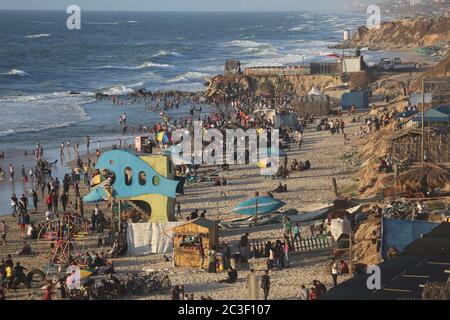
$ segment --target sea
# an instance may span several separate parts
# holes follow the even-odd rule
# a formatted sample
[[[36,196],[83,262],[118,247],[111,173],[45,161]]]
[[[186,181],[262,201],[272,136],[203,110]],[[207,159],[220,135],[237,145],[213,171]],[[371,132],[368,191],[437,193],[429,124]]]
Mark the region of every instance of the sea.
[[[239,59],[243,67],[271,65],[295,65],[328,59],[327,55],[336,52],[327,47],[339,43],[346,28],[353,32],[358,26],[366,23],[367,15],[354,13],[278,12],[227,13],[219,12],[185,13],[173,12],[81,12],[81,30],[69,30],[66,25],[68,14],[64,11],[0,11],[0,149],[6,153],[6,159],[0,159],[0,165],[7,173],[9,163],[13,163],[19,176],[21,165],[32,166],[33,155],[24,156],[24,150],[31,151],[39,140],[50,159],[56,158],[58,145],[67,140],[84,142],[87,135],[91,136],[93,146],[97,141],[107,144],[117,140],[121,134],[118,119],[122,112],[127,112],[127,124],[132,125],[150,125],[160,120],[159,114],[146,112],[143,105],[114,106],[109,103],[95,102],[94,93],[123,94],[145,86],[147,90],[165,90],[202,91],[206,79],[223,72],[224,61],[231,58]],[[9,197],[12,191],[21,193],[22,187],[19,182],[0,183],[0,212],[9,212]],[[71,91],[80,93],[75,96]]]

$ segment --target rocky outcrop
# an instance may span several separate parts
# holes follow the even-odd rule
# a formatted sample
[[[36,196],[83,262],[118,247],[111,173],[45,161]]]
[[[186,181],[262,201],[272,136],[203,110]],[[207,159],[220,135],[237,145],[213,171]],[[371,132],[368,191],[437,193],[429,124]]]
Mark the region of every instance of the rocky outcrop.
[[[352,47],[367,47],[372,50],[387,49],[398,49],[429,46],[439,44],[446,44],[450,42],[450,17],[441,16],[436,18],[429,17],[407,18],[391,22],[385,22],[381,24],[380,28],[376,29],[369,29],[364,26],[359,27],[354,34],[349,44]]]
[[[272,76],[215,76],[210,82],[206,94],[210,96],[215,94],[226,93],[231,95],[239,93],[242,94],[287,94],[306,95],[314,87],[323,90],[329,87],[337,86],[342,84],[341,76],[327,75],[302,75],[280,76],[274,75]]]

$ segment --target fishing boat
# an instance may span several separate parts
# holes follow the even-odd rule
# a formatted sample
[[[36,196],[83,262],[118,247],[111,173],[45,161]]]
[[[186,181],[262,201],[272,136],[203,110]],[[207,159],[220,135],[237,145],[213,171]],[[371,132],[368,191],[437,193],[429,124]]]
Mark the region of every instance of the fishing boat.
[[[250,216],[268,214],[274,212],[278,210],[286,204],[282,201],[268,196],[258,196],[247,200],[240,203],[233,209],[233,212],[243,215],[252,215]]]
[[[268,224],[273,223],[280,220],[282,216],[282,213],[276,212],[274,213],[261,215],[257,216],[253,216],[249,218],[241,218],[234,220],[226,222],[219,222],[219,227],[223,228],[232,229],[243,228],[247,228],[253,226],[259,226]]]
[[[318,204],[310,205],[303,207],[295,213],[289,215],[289,210],[285,211],[291,221],[295,223],[308,222],[319,220],[326,218],[329,211],[332,205],[327,203],[323,204]]]

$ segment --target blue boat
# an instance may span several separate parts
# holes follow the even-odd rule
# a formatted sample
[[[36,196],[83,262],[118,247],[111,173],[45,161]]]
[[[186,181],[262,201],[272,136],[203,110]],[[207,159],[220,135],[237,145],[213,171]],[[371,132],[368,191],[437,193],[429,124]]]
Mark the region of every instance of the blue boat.
[[[254,197],[238,204],[233,210],[233,212],[244,215],[268,214],[276,211],[285,205],[283,201],[267,196],[260,196],[258,197]]]

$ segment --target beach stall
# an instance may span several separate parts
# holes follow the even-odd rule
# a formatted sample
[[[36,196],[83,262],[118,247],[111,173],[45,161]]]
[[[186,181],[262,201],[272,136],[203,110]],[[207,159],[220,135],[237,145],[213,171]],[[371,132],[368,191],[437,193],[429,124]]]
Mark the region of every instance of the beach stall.
[[[174,267],[201,267],[201,249],[203,249],[205,256],[212,247],[218,247],[218,227],[217,222],[200,217],[175,227],[171,229],[173,236],[174,258]],[[207,257],[205,258],[204,266],[207,266]]]

